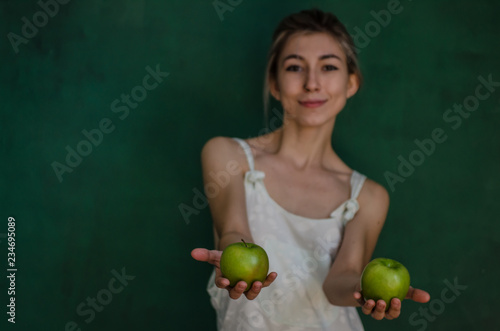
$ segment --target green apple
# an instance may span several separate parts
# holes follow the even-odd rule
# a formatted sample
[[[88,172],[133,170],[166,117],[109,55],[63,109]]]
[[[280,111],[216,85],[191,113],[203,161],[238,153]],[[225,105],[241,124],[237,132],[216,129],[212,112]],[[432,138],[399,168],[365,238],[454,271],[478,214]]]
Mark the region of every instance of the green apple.
[[[242,243],[234,243],[227,246],[223,252],[220,261],[220,266],[223,277],[227,278],[230,282],[230,286],[234,286],[240,281],[245,281],[247,284],[245,291],[249,290],[254,282],[257,281],[264,282],[268,274],[269,264],[268,255],[262,247],[252,243],[246,243],[242,238]]]
[[[391,299],[396,297],[402,301],[405,298],[410,286],[410,276],[408,271],[404,265],[394,260],[386,258],[376,258],[367,264],[362,273],[361,278],[361,291],[365,300],[373,299],[376,303],[379,300],[384,300],[386,303],[386,312],[389,308]]]

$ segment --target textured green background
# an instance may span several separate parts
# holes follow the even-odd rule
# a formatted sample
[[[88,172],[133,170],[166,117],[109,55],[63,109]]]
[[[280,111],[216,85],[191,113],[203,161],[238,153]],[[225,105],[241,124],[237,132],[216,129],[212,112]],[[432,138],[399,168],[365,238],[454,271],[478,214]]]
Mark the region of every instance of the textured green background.
[[[63,330],[68,321],[75,321],[84,330],[215,330],[215,317],[205,290],[211,268],[189,258],[191,248],[212,246],[211,222],[208,207],[190,217],[188,225],[177,208],[182,203],[193,206],[193,188],[202,189],[199,155],[204,142],[215,135],[253,137],[263,128],[261,93],[266,54],[273,29],[283,16],[314,5],[335,12],[352,32],[374,20],[370,12],[387,8],[388,1],[243,1],[220,20],[211,1],[96,0],[68,2],[16,55],[7,38],[9,31],[21,35],[22,17],[31,18],[40,8],[35,1],[0,1],[0,78],[0,154],[0,242],[1,276],[5,274],[7,216],[17,219],[17,330]],[[470,330],[491,329],[498,324],[492,308],[497,307],[498,283],[499,221],[496,212],[500,190],[500,87],[455,131],[441,117],[446,110],[474,93],[480,75],[500,82],[499,1],[404,1],[400,12],[361,50],[360,61],[367,83],[339,117],[334,137],[334,147],[349,165],[389,188],[383,172],[397,172],[399,154],[406,158],[416,147],[412,140],[428,138],[436,127],[444,129],[448,138],[402,183],[391,192],[391,208],[374,256],[387,256],[403,262],[409,269],[415,286],[427,289],[435,299],[440,297],[446,279],[468,286],[426,329],[430,330]],[[95,129],[102,118],[110,118],[116,128],[60,183],[50,164],[65,161],[67,144],[73,148],[84,138],[81,131]],[[141,83],[147,66],[157,66],[171,74],[122,120],[110,108],[112,101]],[[89,325],[75,310],[78,305],[107,287],[113,268],[136,276]],[[419,330],[408,320],[420,305],[405,301],[400,319],[378,322],[363,316],[366,330]],[[0,276],[0,329],[6,329],[7,279]]]

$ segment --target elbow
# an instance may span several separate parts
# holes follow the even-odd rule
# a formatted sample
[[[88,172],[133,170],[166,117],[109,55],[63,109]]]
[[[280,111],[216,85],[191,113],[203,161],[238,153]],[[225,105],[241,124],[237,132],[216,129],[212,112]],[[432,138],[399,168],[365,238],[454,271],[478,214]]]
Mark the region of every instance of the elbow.
[[[331,294],[333,292],[330,285],[325,281],[322,286],[322,289],[328,301],[331,305],[335,305],[338,306],[339,304],[335,299],[336,296]]]

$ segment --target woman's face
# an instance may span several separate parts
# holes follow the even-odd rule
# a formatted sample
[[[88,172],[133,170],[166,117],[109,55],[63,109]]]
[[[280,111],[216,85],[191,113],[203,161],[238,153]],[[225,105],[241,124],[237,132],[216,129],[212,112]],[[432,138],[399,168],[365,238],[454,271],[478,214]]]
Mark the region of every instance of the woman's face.
[[[299,33],[291,36],[284,47],[277,64],[277,81],[270,81],[270,90],[273,96],[281,102],[287,116],[303,126],[317,126],[333,120],[343,108],[347,99],[356,93],[358,86],[356,75],[348,73],[346,57],[340,45],[333,37],[326,33],[317,33],[309,34]]]

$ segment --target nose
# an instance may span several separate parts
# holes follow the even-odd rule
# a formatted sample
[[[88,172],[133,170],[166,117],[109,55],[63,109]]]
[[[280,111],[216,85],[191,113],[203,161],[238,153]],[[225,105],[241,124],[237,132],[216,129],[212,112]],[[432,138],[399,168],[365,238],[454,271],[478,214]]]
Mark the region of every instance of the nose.
[[[306,78],[305,84],[304,85],[304,89],[309,92],[313,91],[317,91],[320,89],[320,85],[316,74],[311,70],[312,71],[308,71]]]

